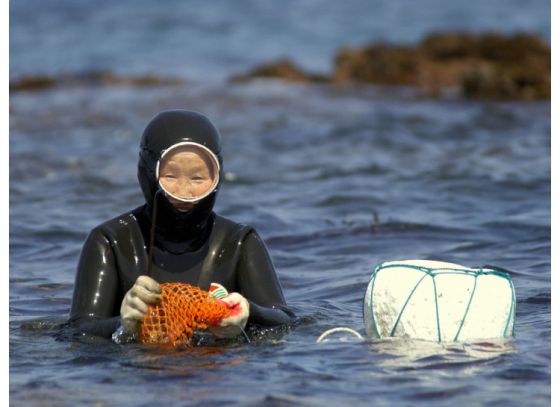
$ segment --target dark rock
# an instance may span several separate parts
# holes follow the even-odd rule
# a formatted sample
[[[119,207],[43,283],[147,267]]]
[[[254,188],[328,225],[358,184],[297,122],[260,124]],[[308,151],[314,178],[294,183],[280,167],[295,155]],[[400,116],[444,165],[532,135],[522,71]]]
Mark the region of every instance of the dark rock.
[[[9,88],[10,92],[47,89],[55,87],[96,86],[108,85],[119,86],[147,86],[174,85],[183,83],[181,79],[159,77],[155,75],[127,76],[117,75],[109,71],[89,71],[84,73],[66,74],[47,76],[43,75],[22,77],[18,79],[10,81]]]
[[[336,58],[335,64],[336,68],[332,78],[335,83],[341,83],[353,81],[376,84],[393,85],[414,85],[418,83],[418,78],[421,72],[421,56],[417,50],[410,47],[396,46],[392,46],[384,44],[377,44],[361,49],[344,49],[339,52]]]
[[[23,77],[15,81],[10,81],[9,88],[10,91],[35,90],[46,89],[55,86],[56,80],[51,77],[38,75],[38,76]]]
[[[246,74],[233,77],[233,81],[245,81],[255,78],[275,78],[293,82],[329,82],[341,85],[349,83],[360,83],[418,87],[425,95],[438,96],[453,90],[468,98],[521,100],[550,99],[550,87],[551,53],[550,46],[539,36],[528,34],[517,34],[509,36],[493,33],[480,34],[458,33],[436,33],[428,36],[418,46],[375,43],[361,48],[344,48],[336,55],[334,71],[329,77],[306,72],[290,61],[285,59],[259,66]]]
[[[248,73],[234,76],[230,79],[233,82],[246,82],[252,79],[259,78],[276,78],[291,82],[301,83],[316,82],[326,82],[328,78],[320,75],[308,73],[303,70],[287,59],[282,59],[273,62],[258,66],[249,72]]]
[[[464,97],[471,98],[502,99],[543,99],[550,98],[550,64],[551,58],[550,47],[538,36],[526,34],[517,34],[510,37],[492,33],[480,35],[459,33],[434,34],[427,37],[416,47],[393,46],[379,43],[357,49],[344,49],[337,55],[333,77],[334,83],[343,83],[352,81],[388,85],[410,85],[417,86],[436,95],[451,87],[461,87]]]

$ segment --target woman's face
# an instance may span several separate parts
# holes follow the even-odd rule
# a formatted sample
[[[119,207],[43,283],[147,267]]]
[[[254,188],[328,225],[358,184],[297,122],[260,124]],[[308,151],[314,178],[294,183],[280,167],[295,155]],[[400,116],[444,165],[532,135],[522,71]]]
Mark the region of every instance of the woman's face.
[[[193,146],[180,146],[167,153],[161,162],[159,169],[159,182],[164,191],[174,196],[167,195],[167,198],[174,207],[180,211],[187,211],[193,208],[196,203],[188,202],[183,202],[173,197],[185,199],[194,199],[205,196],[215,185],[215,181],[218,174],[211,160],[205,152],[205,151]]]

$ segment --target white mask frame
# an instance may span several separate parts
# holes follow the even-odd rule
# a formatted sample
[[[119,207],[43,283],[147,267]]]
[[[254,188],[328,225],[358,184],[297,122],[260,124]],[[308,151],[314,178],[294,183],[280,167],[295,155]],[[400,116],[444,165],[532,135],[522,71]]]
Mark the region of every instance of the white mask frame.
[[[159,188],[163,191],[165,195],[171,197],[177,201],[189,203],[196,203],[213,193],[216,189],[220,180],[220,173],[221,169],[219,161],[215,153],[205,146],[201,144],[193,142],[179,142],[162,151],[160,158],[157,163],[155,173]],[[200,196],[189,198],[185,198],[177,196],[171,193],[164,188],[160,181],[159,173],[160,163],[164,160],[165,156],[177,148],[181,147],[186,146],[194,147],[204,152],[210,159],[214,167],[215,175],[213,184],[206,193]]]

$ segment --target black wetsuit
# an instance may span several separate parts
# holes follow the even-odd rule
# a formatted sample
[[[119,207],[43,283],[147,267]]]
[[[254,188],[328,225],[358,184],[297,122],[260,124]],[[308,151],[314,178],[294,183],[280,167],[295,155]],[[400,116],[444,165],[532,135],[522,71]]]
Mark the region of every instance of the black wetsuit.
[[[158,199],[157,204],[155,234],[151,276],[158,282],[185,282],[207,290],[211,282],[220,283],[230,292],[240,292],[250,303],[250,313],[248,322],[267,326],[288,323],[294,315],[286,305],[272,262],[265,245],[253,228],[233,222],[212,212],[219,187],[187,212],[177,211],[161,193],[156,194],[158,185],[155,175],[155,168],[163,150],[182,141],[189,141],[204,145],[216,154],[221,164],[219,133],[205,116],[190,111],[174,110],[161,113],[152,120],[144,132],[141,143],[138,176],[147,204],[93,228],[84,245],[78,266],[69,323],[83,332],[108,337],[117,329],[120,321],[120,306],[125,294],[134,284],[139,275],[146,275],[154,199]]]

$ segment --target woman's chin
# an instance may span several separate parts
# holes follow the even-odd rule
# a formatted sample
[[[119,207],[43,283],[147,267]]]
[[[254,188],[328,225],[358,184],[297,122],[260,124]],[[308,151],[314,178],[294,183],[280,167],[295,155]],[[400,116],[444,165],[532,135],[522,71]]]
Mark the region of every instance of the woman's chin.
[[[180,212],[184,213],[190,211],[193,207],[194,209],[194,205],[174,205],[174,208]]]

